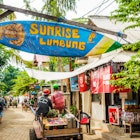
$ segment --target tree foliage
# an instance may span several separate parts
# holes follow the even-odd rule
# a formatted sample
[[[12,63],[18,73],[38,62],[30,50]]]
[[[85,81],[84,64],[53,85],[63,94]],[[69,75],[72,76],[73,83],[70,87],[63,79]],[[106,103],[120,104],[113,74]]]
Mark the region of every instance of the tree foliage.
[[[5,86],[4,87],[3,91],[6,93],[10,91],[11,91],[12,87],[15,83],[13,80],[14,78],[15,80],[18,74],[19,70],[20,69],[14,68],[14,67],[10,65],[11,66],[6,67],[3,72],[4,77],[2,81]]]
[[[140,0],[115,0],[118,4],[119,6],[117,10],[113,11],[111,16],[113,17],[111,18],[115,18],[118,21],[126,22],[130,22],[132,24],[125,29],[140,27]]]
[[[119,87],[123,87],[132,89],[132,91],[137,92],[138,92],[138,91],[140,88],[140,49],[137,54],[132,57],[129,61],[124,64],[125,70],[121,71],[120,73],[114,74],[113,75],[113,79],[111,80],[111,84]]]
[[[15,95],[22,95],[27,92],[30,91],[30,84],[36,83],[38,81],[36,79],[29,77],[27,73],[25,72],[27,71],[20,71],[18,74],[17,78],[12,81],[16,83],[13,85],[12,91],[14,94]]]
[[[6,67],[5,66],[8,62],[10,56],[10,52],[4,48],[4,46],[0,44],[0,71],[2,71],[2,68]]]
[[[138,92],[140,89],[140,41],[137,42],[132,44],[129,44],[123,45],[123,49],[125,50],[134,51],[136,52],[136,56],[135,54],[129,61],[124,64],[125,69],[119,73],[113,75],[114,80],[111,80],[111,84],[114,85],[121,87],[131,88],[133,90],[131,91]],[[127,27],[123,30],[126,30],[132,28],[140,27],[140,1],[138,0],[115,0],[118,4],[119,5],[118,9],[113,12],[112,11],[111,18],[115,18],[117,22],[118,21],[127,22],[131,23],[130,26]]]
[[[32,6],[33,1],[29,0],[23,0],[25,4],[27,10],[28,9],[33,11],[40,12],[46,14],[55,16],[59,17],[61,16],[65,16],[66,12],[70,10],[73,11],[75,11],[76,5],[76,0],[42,0],[41,2],[38,0],[41,4],[42,2],[42,6],[40,11],[36,8]],[[39,19],[38,17],[35,18]]]

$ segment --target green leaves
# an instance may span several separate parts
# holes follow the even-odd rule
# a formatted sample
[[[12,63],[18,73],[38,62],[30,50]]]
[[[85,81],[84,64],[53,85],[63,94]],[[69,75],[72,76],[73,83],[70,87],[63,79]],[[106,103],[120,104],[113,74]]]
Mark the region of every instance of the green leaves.
[[[24,0],[25,5],[27,9],[34,11],[37,11],[45,14],[52,15],[58,17],[65,16],[66,12],[69,10],[75,11],[76,5],[76,0],[41,0],[43,1],[39,3],[42,4],[41,10],[40,11],[34,7],[30,6],[32,5],[31,1],[32,2],[31,0]],[[45,20],[43,19],[42,19],[40,20]]]
[[[129,22],[133,23],[125,29],[140,27],[138,26],[140,26],[140,1],[138,0],[116,0],[116,2],[117,2],[119,6],[118,10],[115,10],[115,11],[111,13],[111,18],[113,18],[117,20],[115,21]]]
[[[28,76],[28,75],[25,71],[21,71],[20,73],[19,71],[17,78],[13,80],[15,83],[13,86],[12,91],[17,95],[22,95],[26,92],[30,91],[30,89],[29,85],[37,82],[37,80]]]
[[[123,45],[123,49],[125,50],[136,51],[140,50],[140,41],[138,42],[137,42],[133,44],[129,44]]]
[[[131,91],[137,92],[140,88],[140,42],[137,42],[137,43],[130,45],[124,45],[125,49],[133,50],[137,51],[136,55],[132,56],[132,57],[129,61],[124,64],[125,70],[121,71],[120,73],[114,74],[113,75],[113,79],[110,81],[112,85],[116,86],[120,86],[120,87],[122,86],[127,88],[131,88],[133,90]]]
[[[4,46],[0,44],[0,67],[1,71],[2,69],[8,62],[10,56],[10,52],[4,48]]]

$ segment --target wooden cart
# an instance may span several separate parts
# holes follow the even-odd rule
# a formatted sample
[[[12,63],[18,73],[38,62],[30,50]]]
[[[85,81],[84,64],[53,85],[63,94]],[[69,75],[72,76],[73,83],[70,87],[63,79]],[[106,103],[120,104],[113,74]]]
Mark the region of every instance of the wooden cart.
[[[78,140],[82,140],[83,138],[82,129],[80,128],[68,128],[67,125],[68,123],[66,119],[64,118],[49,118],[39,117],[37,120],[36,117],[33,123],[33,129],[30,129],[29,134],[30,140],[37,140],[39,139],[44,140],[48,139],[46,140],[71,140],[69,139]]]

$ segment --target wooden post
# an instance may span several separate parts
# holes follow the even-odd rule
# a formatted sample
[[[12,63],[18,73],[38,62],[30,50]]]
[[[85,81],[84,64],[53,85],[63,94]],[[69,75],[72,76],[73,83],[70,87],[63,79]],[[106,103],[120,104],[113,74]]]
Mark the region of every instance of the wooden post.
[[[120,33],[105,29],[95,26],[91,25],[87,25],[82,23],[80,23],[73,21],[62,18],[59,18],[52,16],[40,13],[34,12],[35,11],[26,10],[19,8],[14,7],[1,4],[0,3],[0,8],[7,9],[7,10],[14,11],[29,15],[33,15],[34,16],[43,18],[59,22],[67,23],[68,24],[77,26],[86,28],[91,30],[100,32],[109,34],[120,37],[125,38],[128,36],[125,34],[120,34]],[[1,19],[2,19],[1,15],[0,18]]]

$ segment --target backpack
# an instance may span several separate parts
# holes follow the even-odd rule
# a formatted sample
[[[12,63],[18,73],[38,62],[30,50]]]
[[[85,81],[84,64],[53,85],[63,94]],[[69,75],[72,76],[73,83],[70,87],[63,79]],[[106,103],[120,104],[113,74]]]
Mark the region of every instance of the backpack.
[[[0,102],[0,112],[3,111],[3,104],[4,103]]]

